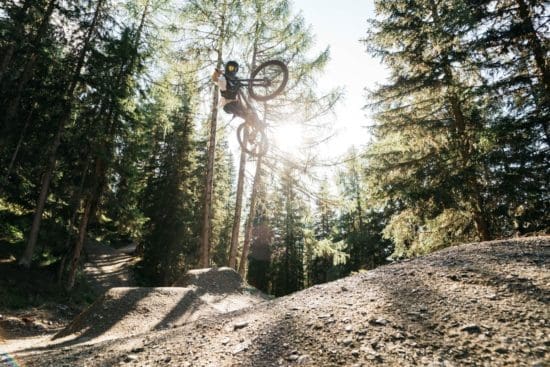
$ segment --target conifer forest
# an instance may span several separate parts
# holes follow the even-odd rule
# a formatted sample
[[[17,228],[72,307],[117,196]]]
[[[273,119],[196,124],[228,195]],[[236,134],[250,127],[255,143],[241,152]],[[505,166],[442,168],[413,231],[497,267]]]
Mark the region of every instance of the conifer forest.
[[[336,82],[331,88],[318,88],[318,80],[326,78],[332,50],[310,27],[306,16],[291,0],[1,0],[0,9],[0,266],[14,270],[19,280],[53,273],[47,284],[68,295],[87,280],[81,271],[87,247],[98,243],[116,248],[135,244],[139,259],[132,268],[141,286],[170,286],[189,269],[231,266],[253,286],[272,296],[281,296],[396,260],[423,255],[454,244],[550,233],[550,6],[544,0],[374,0],[374,17],[365,17],[358,46],[388,69],[388,79],[365,91],[363,143],[345,146],[347,153],[329,161],[315,154],[319,146],[335,143],[318,135],[301,147],[301,155],[285,154],[272,138],[277,125],[291,124],[315,131],[328,130],[336,107],[345,101],[346,93]],[[257,66],[269,60],[281,60],[288,68],[288,84],[276,98],[254,104],[270,143],[264,155],[249,154],[238,145],[236,131],[242,120],[221,110],[219,89],[212,81],[212,73],[231,59],[240,62],[239,75],[246,79]]]

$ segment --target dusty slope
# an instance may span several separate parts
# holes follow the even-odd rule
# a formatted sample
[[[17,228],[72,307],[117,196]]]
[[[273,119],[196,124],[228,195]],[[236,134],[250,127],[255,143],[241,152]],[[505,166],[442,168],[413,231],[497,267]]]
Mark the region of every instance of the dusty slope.
[[[100,341],[165,329],[193,321],[206,316],[212,316],[245,308],[267,300],[265,296],[253,288],[246,285],[234,269],[224,268],[201,269],[189,271],[172,287],[119,287],[110,289],[70,323],[67,327],[55,335],[55,339],[65,338],[75,342]]]
[[[46,348],[36,348],[18,352],[17,356],[28,366],[262,366],[296,365],[319,366],[421,365],[430,366],[545,366],[548,359],[550,310],[550,273],[549,269],[550,237],[511,241],[498,241],[454,247],[420,259],[395,264],[319,286],[245,310],[212,318],[203,319],[171,329],[89,345],[62,344]]]

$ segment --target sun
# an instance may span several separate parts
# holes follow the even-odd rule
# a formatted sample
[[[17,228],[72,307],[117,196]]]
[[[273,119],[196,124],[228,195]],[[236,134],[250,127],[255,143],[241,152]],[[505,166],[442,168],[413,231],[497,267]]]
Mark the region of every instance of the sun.
[[[283,154],[287,154],[293,156],[299,155],[301,148],[303,148],[304,140],[302,127],[298,124],[285,124],[281,125],[273,126],[270,130],[269,138],[274,142],[270,144],[274,147],[273,148]]]

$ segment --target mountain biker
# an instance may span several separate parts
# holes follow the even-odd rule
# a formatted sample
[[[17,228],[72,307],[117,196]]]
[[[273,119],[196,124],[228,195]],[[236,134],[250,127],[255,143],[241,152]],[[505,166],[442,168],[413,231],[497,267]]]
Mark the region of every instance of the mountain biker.
[[[239,83],[237,80],[237,73],[239,69],[239,64],[235,61],[228,61],[225,65],[224,69],[225,73],[218,69],[215,70],[212,76],[213,82],[217,84],[220,90],[221,98],[220,105],[226,113],[241,117],[241,118],[246,119],[247,115],[247,111],[240,100],[238,96]]]

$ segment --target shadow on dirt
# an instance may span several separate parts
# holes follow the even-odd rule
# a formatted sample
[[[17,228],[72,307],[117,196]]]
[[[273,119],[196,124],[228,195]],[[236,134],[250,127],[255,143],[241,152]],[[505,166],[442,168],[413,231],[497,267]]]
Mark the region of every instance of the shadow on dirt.
[[[135,288],[129,290],[120,298],[112,298],[107,294],[101,297],[86,310],[78,316],[63,330],[54,336],[53,340],[61,338],[73,334],[78,334],[77,338],[54,346],[57,348],[80,343],[99,337],[111,329],[130,312],[137,309],[138,302],[147,296],[152,290],[151,288]],[[105,315],[104,309],[109,309],[109,314]],[[109,303],[116,304],[116,307],[109,307]],[[94,319],[93,325],[90,318]]]
[[[181,324],[190,321],[191,317],[200,310],[203,310],[209,306],[201,300],[200,296],[205,293],[204,290],[198,289],[196,290],[192,290],[184,294],[174,307],[165,315],[166,316],[151,329],[156,330],[160,330],[176,326],[176,324]]]

